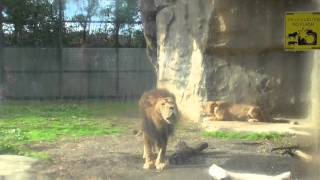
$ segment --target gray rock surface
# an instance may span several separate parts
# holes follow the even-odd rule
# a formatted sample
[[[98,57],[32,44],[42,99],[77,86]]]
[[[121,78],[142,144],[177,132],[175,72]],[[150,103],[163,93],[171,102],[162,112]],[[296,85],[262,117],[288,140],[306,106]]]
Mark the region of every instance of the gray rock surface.
[[[158,87],[165,87],[174,92],[177,97],[178,103],[183,115],[188,118],[196,121],[200,119],[200,106],[203,101],[210,100],[223,100],[261,105],[265,110],[274,114],[304,115],[308,101],[308,90],[310,82],[310,65],[313,57],[312,53],[298,52],[286,52],[283,48],[284,34],[284,16],[286,11],[315,11],[320,8],[316,0],[286,0],[282,1],[274,0],[263,1],[259,0],[203,0],[199,1],[189,0],[155,0],[156,11],[157,37],[153,42],[157,40],[157,58],[156,63],[159,68],[158,77]],[[143,23],[148,24],[148,20]]]

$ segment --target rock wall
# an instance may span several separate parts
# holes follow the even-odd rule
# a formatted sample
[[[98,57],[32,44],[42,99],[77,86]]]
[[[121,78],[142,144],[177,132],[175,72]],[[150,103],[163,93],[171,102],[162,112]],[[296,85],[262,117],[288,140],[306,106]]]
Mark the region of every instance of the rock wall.
[[[159,65],[158,86],[168,88],[176,94],[178,103],[183,115],[190,119],[195,120],[199,118],[200,104],[206,96],[205,81],[205,65],[204,61],[205,51],[207,44],[208,36],[210,32],[209,23],[211,20],[214,7],[213,1],[195,1],[191,0],[185,1],[180,0],[174,3],[160,11],[157,16],[157,25],[158,34],[157,38],[158,42],[158,55]]]
[[[316,10],[316,0],[241,0],[154,0],[157,11],[156,21],[157,25],[157,62],[159,67],[158,78],[158,87],[166,87],[175,93],[183,115],[195,121],[199,120],[201,102],[208,100],[226,100],[234,102],[251,103],[260,105],[273,114],[279,114],[300,115],[306,112],[306,106],[310,81],[305,81],[310,74],[310,58],[312,54],[301,52],[287,52],[283,50],[284,15],[286,11],[295,11]]]
[[[312,123],[313,126],[315,130],[315,138],[310,140],[310,141],[315,147],[314,146],[315,152],[315,154],[320,154],[320,77],[320,51],[316,51],[314,54],[313,59],[312,69],[311,78],[311,87],[310,98],[311,106],[309,115],[309,119]],[[320,177],[320,164],[318,164],[318,171],[314,173],[316,173],[317,177]],[[320,1],[318,1],[318,11],[320,11]]]
[[[215,1],[214,19],[211,22],[212,33],[210,33],[205,61],[207,77],[205,81],[208,99],[222,99],[234,102],[242,102],[256,104],[263,106],[266,110],[274,114],[298,115],[306,112],[306,105],[308,100],[307,93],[310,82],[308,82],[310,58],[311,54],[300,52],[287,52],[283,50],[284,32],[284,14],[288,11],[294,11],[315,10],[314,5],[315,1],[295,1],[289,0],[283,1],[271,0],[265,1],[257,0],[235,1],[230,0],[228,1]]]

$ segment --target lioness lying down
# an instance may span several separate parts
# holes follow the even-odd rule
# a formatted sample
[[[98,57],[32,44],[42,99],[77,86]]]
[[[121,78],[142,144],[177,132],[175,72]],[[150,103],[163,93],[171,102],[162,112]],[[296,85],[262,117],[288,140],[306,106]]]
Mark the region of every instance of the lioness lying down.
[[[165,168],[169,164],[165,157],[166,150],[168,138],[173,132],[176,122],[178,119],[178,110],[176,105],[175,96],[168,91],[164,89],[157,89],[144,93],[140,99],[139,104],[140,109],[142,117],[142,127],[144,142],[144,152],[143,157],[145,162],[143,168],[146,169],[150,169],[155,167],[156,169],[161,170]],[[157,157],[154,157],[154,152],[156,146],[159,150]]]
[[[215,121],[236,120],[252,122],[265,122],[269,120],[265,118],[265,117],[264,113],[259,106],[256,106],[244,104],[234,104],[223,101],[208,101],[203,107],[203,114],[211,118],[211,120]]]

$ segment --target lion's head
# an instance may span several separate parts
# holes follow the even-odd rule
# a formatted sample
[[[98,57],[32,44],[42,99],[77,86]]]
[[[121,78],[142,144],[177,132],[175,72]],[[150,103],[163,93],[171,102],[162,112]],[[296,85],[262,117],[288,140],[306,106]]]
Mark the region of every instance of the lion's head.
[[[155,109],[156,109],[164,121],[165,120],[168,124],[172,124],[175,119],[177,114],[177,110],[175,102],[175,99],[172,97],[166,97],[162,98],[159,98],[156,103],[155,105]]]
[[[211,113],[212,111],[214,115],[216,119],[217,120],[225,120],[227,118],[228,112],[228,105],[230,105],[226,102],[222,101],[213,101],[213,103],[211,105]]]

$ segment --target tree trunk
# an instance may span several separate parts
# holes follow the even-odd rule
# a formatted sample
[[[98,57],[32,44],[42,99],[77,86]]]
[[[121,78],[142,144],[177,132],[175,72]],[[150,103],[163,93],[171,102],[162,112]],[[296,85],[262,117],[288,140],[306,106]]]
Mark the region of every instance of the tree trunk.
[[[2,47],[4,40],[3,24],[3,15],[2,13],[3,9],[3,5],[1,0],[0,2],[0,49]]]
[[[82,46],[86,44],[86,40],[87,38],[86,37],[87,33],[86,28],[87,30],[87,25],[84,25],[83,29],[82,40],[81,46],[82,44]],[[86,21],[85,24],[87,23]]]
[[[141,11],[144,31],[144,35],[146,42],[146,46],[147,55],[154,68],[154,71],[156,75],[157,78],[158,76],[159,66],[157,58],[157,26],[156,22],[157,10],[154,0],[140,0],[139,4]]]
[[[0,1],[0,84],[1,88],[2,86],[4,82],[4,64],[3,60],[4,61],[2,56],[3,52],[2,47],[3,49],[4,44],[4,40],[3,23],[3,14],[2,16],[3,6],[2,1]],[[1,92],[1,89],[0,90]]]

